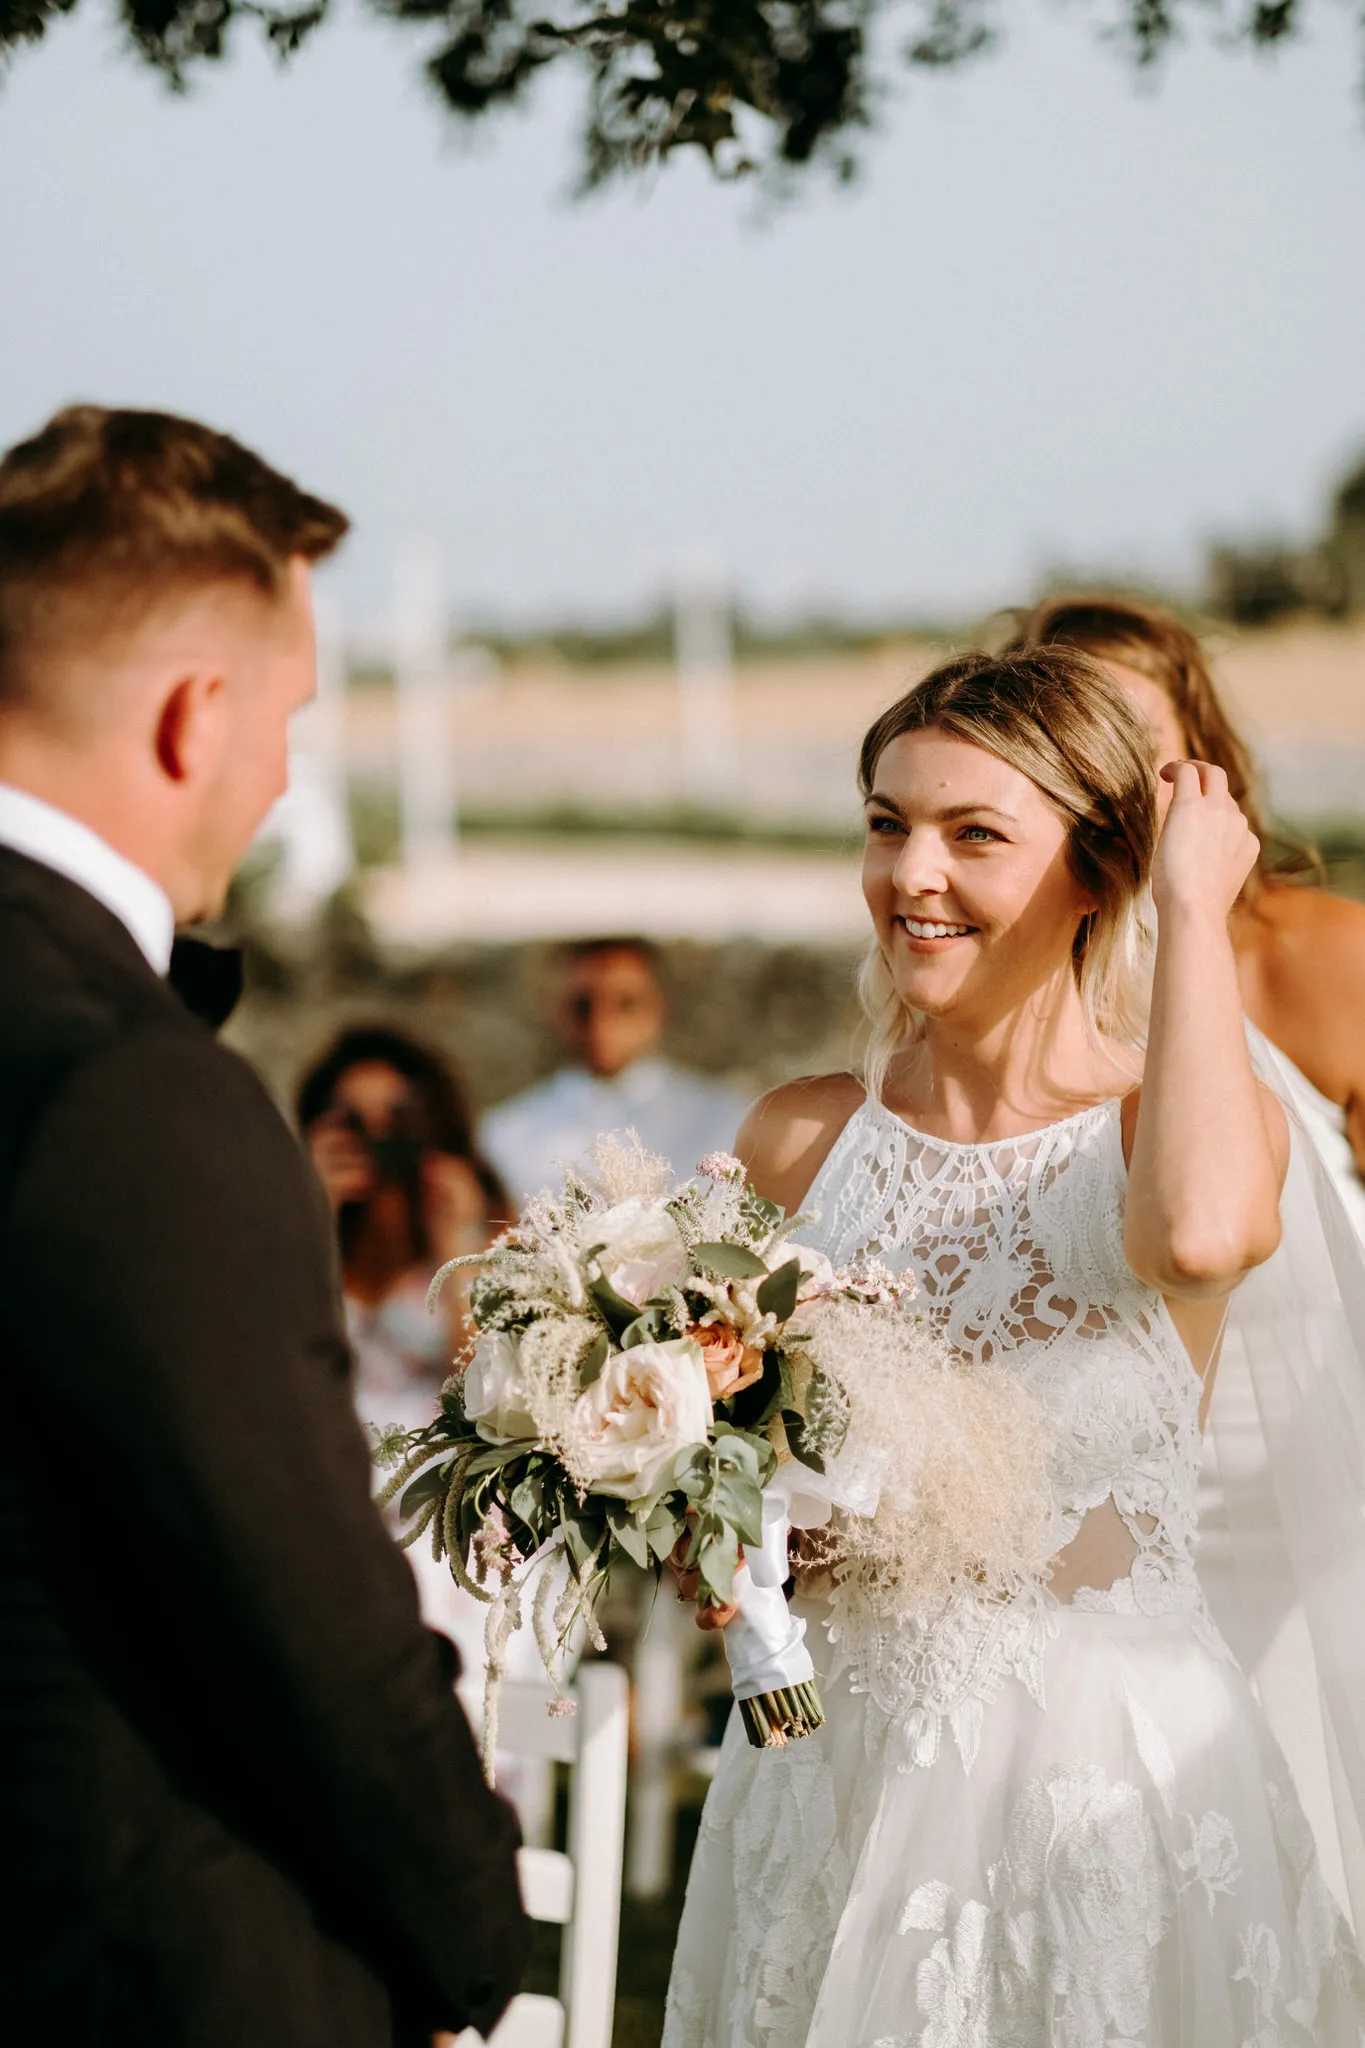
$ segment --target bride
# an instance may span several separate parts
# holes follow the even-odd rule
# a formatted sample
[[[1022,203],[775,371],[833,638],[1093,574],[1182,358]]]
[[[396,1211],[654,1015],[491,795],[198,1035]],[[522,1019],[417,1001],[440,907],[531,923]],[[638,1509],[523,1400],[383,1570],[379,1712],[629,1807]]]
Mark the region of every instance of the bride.
[[[664,2048],[1357,2048],[1365,2038],[1365,1973],[1263,1710],[1209,1611],[1194,1565],[1202,1433],[1233,1292],[1254,1267],[1275,1272],[1292,1132],[1281,1101],[1253,1072],[1226,919],[1258,851],[1219,769],[1186,760],[1161,770],[1174,789],[1159,839],[1148,735],[1111,679],[1077,651],[1053,647],[999,660],[967,655],[936,671],[877,721],[863,743],[864,889],[876,936],[863,991],[875,1023],[864,1085],[838,1074],[779,1087],[752,1111],[738,1145],[761,1192],[814,1218],[804,1236],[838,1265],[868,1253],[917,1280],[923,1302],[967,1361],[1010,1361],[1042,1401],[1052,1423],[1056,1553],[1047,1579],[1001,1601],[964,1589],[933,1622],[912,1628],[865,1610],[852,1579],[808,1590],[807,1614],[828,1717],[823,1731],[782,1751],[751,1751],[733,1725],[701,1824],[670,1990]],[[1359,1494],[1333,1524],[1323,1483],[1285,1513],[1287,1570],[1359,1563]],[[1266,1393],[1307,1472],[1305,1387],[1340,1357],[1340,1303],[1318,1315],[1305,1356]],[[1316,1638],[1335,1767],[1359,1771],[1358,1647],[1334,1650],[1330,1628]],[[1346,1376],[1330,1456],[1359,1424],[1358,1392]],[[1152,963],[1142,910],[1149,881],[1161,934]],[[1341,1529],[1342,1556],[1323,1556],[1323,1528]],[[1336,1637],[1362,1626],[1337,1608]]]

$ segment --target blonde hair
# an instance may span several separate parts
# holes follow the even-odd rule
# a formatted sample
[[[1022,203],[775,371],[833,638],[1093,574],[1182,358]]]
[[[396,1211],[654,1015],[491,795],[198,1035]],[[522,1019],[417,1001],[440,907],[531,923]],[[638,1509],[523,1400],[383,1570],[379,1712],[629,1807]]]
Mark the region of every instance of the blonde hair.
[[[1132,1046],[1145,1037],[1153,929],[1145,897],[1157,832],[1156,790],[1149,735],[1119,687],[1093,659],[1069,647],[1051,647],[996,658],[979,652],[957,657],[931,673],[873,722],[860,749],[859,785],[865,799],[872,795],[879,758],[892,741],[908,733],[935,729],[982,748],[1028,777],[1065,824],[1071,874],[1097,905],[1078,927],[1072,954],[1076,981],[1088,1024],[1097,1037]],[[901,1000],[880,946],[875,940],[859,975],[858,993],[871,1028],[863,1075],[870,1095],[879,1100],[890,1063],[921,1036],[923,1020]]]
[[[1173,614],[1136,597],[1116,594],[1056,594],[1015,615],[1015,630],[1003,652],[1009,655],[1068,646],[1101,661],[1124,665],[1158,686],[1168,698],[1191,756],[1223,768],[1230,792],[1260,843],[1257,862],[1241,894],[1253,896],[1267,879],[1285,870],[1313,869],[1316,861],[1309,847],[1291,847],[1289,860],[1275,851],[1266,825],[1253,755],[1221,699],[1199,638]]]

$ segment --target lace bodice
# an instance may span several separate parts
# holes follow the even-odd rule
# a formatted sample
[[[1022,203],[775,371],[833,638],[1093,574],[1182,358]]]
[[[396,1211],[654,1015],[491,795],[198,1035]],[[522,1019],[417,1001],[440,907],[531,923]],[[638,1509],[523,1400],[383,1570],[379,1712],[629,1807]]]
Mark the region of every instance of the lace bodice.
[[[835,1586],[828,1628],[842,1663],[904,1729],[913,1761],[933,1761],[945,1719],[970,1764],[986,1704],[1011,1676],[1041,1694],[1041,1653],[1054,1603],[1136,1614],[1189,1613],[1204,1640],[1215,1643],[1193,1563],[1200,1458],[1199,1381],[1160,1295],[1136,1278],[1123,1255],[1123,1209],[1126,1187],[1119,1104],[1116,1099],[1024,1136],[968,1146],[919,1133],[877,1103],[865,1102],[842,1131],[805,1204],[818,1219],[804,1235],[838,1267],[864,1254],[916,1279],[924,1307],[967,1361],[1013,1366],[1041,1402],[1056,1433],[1051,1463],[1056,1551],[1049,1583],[1020,1585],[1006,1601],[964,1592],[930,1626],[890,1628],[873,1610],[853,1575]]]

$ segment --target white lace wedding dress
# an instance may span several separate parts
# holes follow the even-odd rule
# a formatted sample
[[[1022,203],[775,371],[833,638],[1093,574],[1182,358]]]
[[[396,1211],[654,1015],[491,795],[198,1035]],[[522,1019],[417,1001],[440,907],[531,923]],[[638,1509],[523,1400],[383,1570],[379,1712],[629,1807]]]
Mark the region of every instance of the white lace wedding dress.
[[[1325,1881],[1287,1769],[1245,1677],[1212,1623],[1193,1564],[1200,1462],[1199,1383],[1161,1298],[1134,1277],[1123,1256],[1124,1163],[1117,1101],[1014,1140],[966,1146],[924,1136],[870,1101],[852,1117],[810,1193],[808,1239],[839,1265],[864,1251],[918,1280],[924,1300],[966,1358],[1011,1362],[1044,1402],[1058,1432],[1053,1469],[1058,1557],[1052,1581],[996,1605],[965,1595],[925,1629],[890,1629],[845,1586],[812,1610],[809,1633],[829,1718],[823,1731],[782,1751],[750,1750],[734,1716],[701,1825],[671,1983],[663,2048],[1323,2048],[1358,2048],[1365,2039],[1365,1977],[1353,1938]]]

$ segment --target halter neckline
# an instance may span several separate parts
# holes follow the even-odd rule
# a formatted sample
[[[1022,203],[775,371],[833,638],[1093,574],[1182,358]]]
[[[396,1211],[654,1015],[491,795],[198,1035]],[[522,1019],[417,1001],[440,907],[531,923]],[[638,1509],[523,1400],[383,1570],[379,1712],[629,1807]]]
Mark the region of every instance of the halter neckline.
[[[949,1151],[965,1153],[986,1153],[1065,1130],[1111,1111],[1126,1098],[1117,1095],[1106,1098],[1068,1116],[1031,1129],[994,1140],[980,1141],[956,1141],[926,1132],[892,1110],[882,1100],[869,1096],[864,1097],[862,1110],[876,1112],[900,1127],[922,1143]]]

